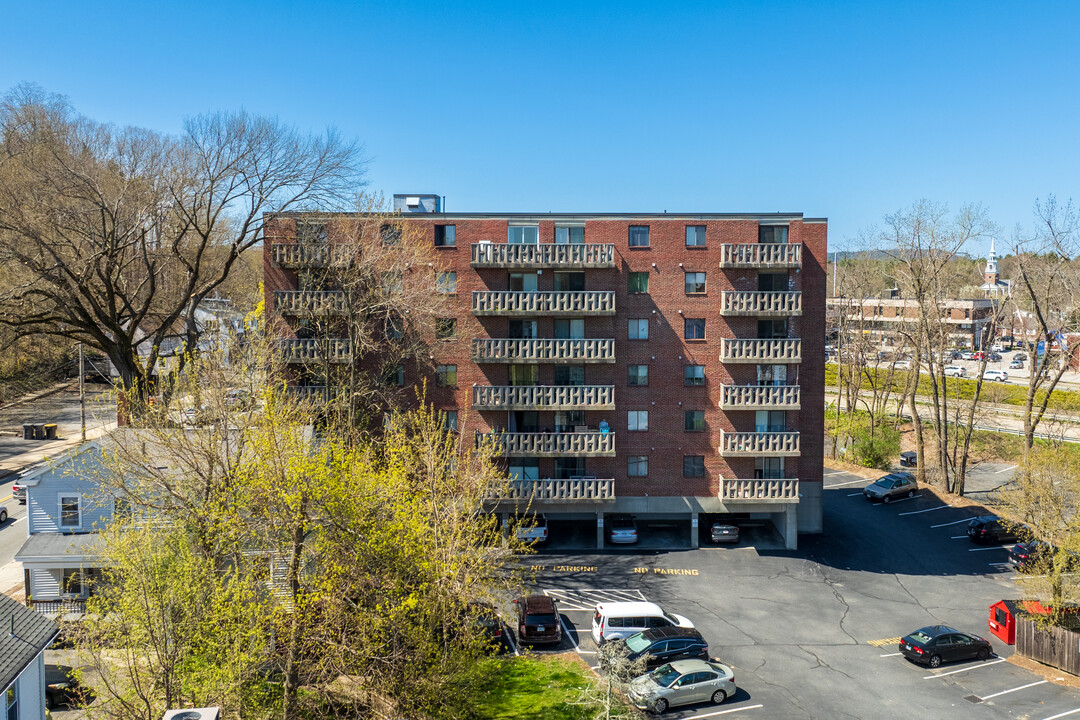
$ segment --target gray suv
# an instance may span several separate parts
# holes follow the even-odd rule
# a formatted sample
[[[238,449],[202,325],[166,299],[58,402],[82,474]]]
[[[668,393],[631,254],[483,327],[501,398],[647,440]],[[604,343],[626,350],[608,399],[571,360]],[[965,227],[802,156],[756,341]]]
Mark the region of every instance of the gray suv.
[[[872,484],[864,488],[863,493],[868,501],[879,500],[884,503],[889,503],[893,498],[906,497],[913,497],[918,490],[918,486],[914,476],[908,473],[894,473],[883,477]]]

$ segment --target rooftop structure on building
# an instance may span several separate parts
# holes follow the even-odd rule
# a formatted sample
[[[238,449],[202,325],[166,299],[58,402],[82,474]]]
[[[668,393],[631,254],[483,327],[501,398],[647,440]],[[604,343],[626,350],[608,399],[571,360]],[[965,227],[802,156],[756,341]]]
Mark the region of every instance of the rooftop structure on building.
[[[985,282],[979,289],[983,292],[984,296],[993,298],[1000,297],[1008,297],[1011,293],[1011,282],[1007,280],[1001,280],[998,268],[997,258],[994,246],[994,240],[991,238],[991,244],[986,266],[984,269],[984,278]]]
[[[790,213],[447,213],[438,194],[394,194],[397,222],[418,228],[432,245],[440,291],[450,294],[455,334],[431,342],[434,369],[427,396],[462,432],[498,442],[512,490],[491,507],[495,513],[512,513],[527,507],[605,542],[604,519],[617,512],[636,515],[640,524],[668,525],[693,547],[713,520],[738,518],[770,524],[789,547],[795,547],[797,534],[822,532],[826,220]],[[298,392],[327,393],[307,367],[313,363],[354,361],[344,336],[317,344],[305,319],[318,309],[334,308],[333,290],[314,292],[300,286],[302,270],[318,256],[297,245],[297,213],[267,217],[264,245],[266,302],[284,322],[282,349],[294,366]],[[426,371],[418,366],[399,369],[398,381],[407,386],[423,382]],[[329,215],[320,237],[332,239],[335,216]],[[419,268],[407,272],[420,281]]]

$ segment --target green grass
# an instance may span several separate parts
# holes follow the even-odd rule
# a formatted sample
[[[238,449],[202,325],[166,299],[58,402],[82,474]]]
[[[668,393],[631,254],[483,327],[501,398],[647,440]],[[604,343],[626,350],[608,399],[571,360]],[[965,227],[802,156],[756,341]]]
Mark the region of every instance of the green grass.
[[[591,720],[599,715],[600,709],[598,705],[591,706],[574,703],[582,697],[581,688],[596,683],[597,679],[577,658],[549,657],[521,657],[492,660],[486,694],[478,698],[475,708],[479,717],[492,719],[557,720]]]

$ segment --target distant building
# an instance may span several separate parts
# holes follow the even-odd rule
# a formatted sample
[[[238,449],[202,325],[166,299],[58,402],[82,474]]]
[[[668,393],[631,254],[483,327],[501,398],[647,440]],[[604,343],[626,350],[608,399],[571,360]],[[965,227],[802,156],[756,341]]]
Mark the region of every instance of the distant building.
[[[846,333],[859,332],[889,347],[897,344],[901,330],[905,324],[913,324],[918,316],[918,303],[915,299],[895,297],[858,299],[859,298],[827,298],[828,315],[834,319],[843,316],[848,328]],[[999,302],[993,299],[944,300],[942,305],[947,314],[941,320],[949,327],[948,336],[955,347],[977,350],[989,339],[988,334]]]
[[[992,238],[989,255],[987,259],[987,263],[984,270],[984,277],[985,283],[979,288],[983,295],[988,298],[1007,297],[1011,294],[1011,282],[1006,280],[1001,280],[999,274],[996,254],[995,252],[993,239]]]

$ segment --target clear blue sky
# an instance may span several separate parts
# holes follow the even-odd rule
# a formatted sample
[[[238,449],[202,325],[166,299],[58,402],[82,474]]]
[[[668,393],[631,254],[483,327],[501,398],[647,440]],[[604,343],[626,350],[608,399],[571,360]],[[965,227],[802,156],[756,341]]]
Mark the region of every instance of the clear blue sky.
[[[830,218],[830,246],[843,248],[862,229],[923,196],[957,207],[967,202],[984,203],[1007,237],[1016,222],[1031,224],[1032,201],[1049,193],[1080,199],[1080,53],[1080,3],[1072,2],[648,2],[226,2],[123,3],[103,2],[7,2],[0,56],[0,90],[28,80],[70,97],[77,109],[97,119],[176,132],[186,114],[242,107],[315,130],[332,125],[367,145],[370,188],[386,192],[433,192],[445,195],[451,211],[797,211]]]

